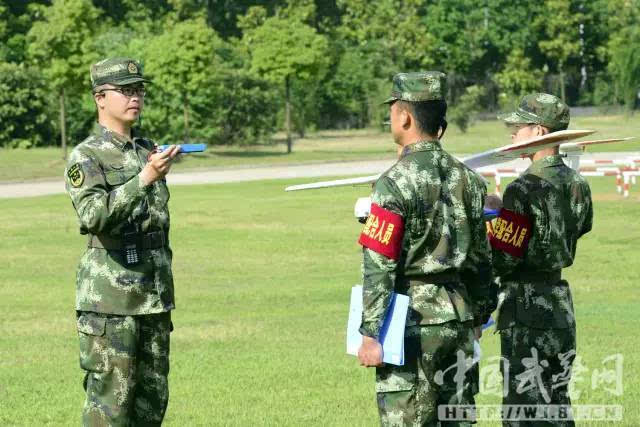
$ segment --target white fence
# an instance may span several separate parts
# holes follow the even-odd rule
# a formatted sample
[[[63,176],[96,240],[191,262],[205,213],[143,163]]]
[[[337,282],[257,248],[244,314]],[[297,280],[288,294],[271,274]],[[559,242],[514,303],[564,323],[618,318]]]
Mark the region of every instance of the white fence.
[[[618,159],[580,159],[580,173],[584,176],[599,177],[603,177],[607,176],[616,177],[616,191],[625,197],[629,197],[630,189],[631,185],[635,185],[638,176],[640,176],[640,157],[629,157]],[[524,172],[527,168],[511,168],[485,167],[477,169],[479,173],[486,178],[493,178],[495,182],[495,190],[496,194],[501,194],[501,182],[502,178],[510,178],[517,177]]]

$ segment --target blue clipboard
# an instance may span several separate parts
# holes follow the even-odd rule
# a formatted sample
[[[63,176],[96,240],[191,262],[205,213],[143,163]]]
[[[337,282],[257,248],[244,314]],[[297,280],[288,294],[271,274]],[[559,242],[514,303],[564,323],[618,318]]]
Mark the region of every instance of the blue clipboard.
[[[206,144],[180,144],[181,148],[179,152],[181,154],[201,152],[204,152],[206,149]],[[158,151],[163,151],[167,149],[170,145],[162,145],[157,147]]]

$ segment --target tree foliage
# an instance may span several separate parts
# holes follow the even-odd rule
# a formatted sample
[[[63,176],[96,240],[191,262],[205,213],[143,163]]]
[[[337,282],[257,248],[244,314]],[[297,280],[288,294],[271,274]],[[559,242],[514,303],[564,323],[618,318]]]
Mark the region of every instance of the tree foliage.
[[[448,114],[449,120],[455,124],[464,134],[467,131],[469,126],[475,121],[476,116],[479,111],[480,100],[485,94],[485,89],[477,85],[473,85],[466,88],[463,94],[459,98],[457,103],[450,109]]]
[[[501,108],[506,109],[512,108],[513,104],[524,95],[528,93],[539,91],[543,75],[542,71],[534,69],[531,65],[531,60],[527,57],[525,57],[522,49],[514,49],[512,53],[508,56],[504,69],[497,73],[495,77],[496,82],[500,88],[499,100]]]
[[[615,94],[616,98],[624,103],[628,110],[632,110],[637,106],[640,95],[640,0],[614,0],[609,5],[610,14],[609,23],[614,30],[608,44],[608,58],[609,56],[608,70],[613,78]]]
[[[482,0],[220,0],[161,0],[150,2],[131,0],[13,0],[0,3],[0,57],[3,84],[22,100],[31,99],[32,107],[21,103],[2,105],[3,130],[1,144],[27,146],[61,143],[54,133],[67,133],[72,144],[83,140],[95,119],[95,107],[91,98],[88,71],[90,64],[107,56],[129,56],[141,59],[154,84],[149,86],[142,124],[153,137],[168,143],[189,139],[210,143],[245,144],[268,141],[275,130],[286,128],[290,149],[292,129],[303,135],[310,129],[364,127],[379,124],[388,111],[379,104],[388,94],[392,76],[399,71],[442,70],[449,75],[450,121],[464,127],[463,119],[473,117],[473,111],[508,107],[525,92],[544,91],[563,96],[569,104],[620,103],[631,109],[638,107],[640,42],[640,0]],[[29,82],[8,74],[16,71],[31,77]],[[27,113],[34,115],[31,123],[24,122]]]
[[[273,127],[275,112],[272,106],[273,92],[265,81],[254,78],[240,67],[233,67],[233,62],[242,63],[242,58],[207,25],[202,17],[180,22],[158,37],[152,38],[144,47],[145,71],[153,81],[145,114],[146,124],[154,134],[159,131],[159,138],[168,142],[175,142],[176,133],[181,135],[185,141],[194,140],[224,144],[243,143],[263,138]],[[264,116],[252,121],[242,119],[247,117]],[[163,130],[169,124],[169,134]]]
[[[88,84],[87,64],[95,62],[97,58],[94,52],[89,49],[93,34],[98,25],[100,11],[84,0],[54,0],[50,7],[38,7],[37,14],[43,18],[34,23],[27,36],[28,44],[28,53],[33,65],[41,69],[48,82],[49,86],[59,95],[59,129],[61,133],[61,142],[66,158],[66,118],[65,109],[68,98],[74,103],[73,108],[80,108],[82,98],[74,98],[72,94],[81,94]],[[83,137],[72,135],[74,139]]]
[[[583,20],[583,14],[579,12],[574,0],[546,0],[543,14],[539,15],[535,22],[542,31],[543,37],[539,42],[539,46],[542,52],[548,57],[550,61],[557,69],[559,73],[561,98],[566,101],[565,80],[566,65],[580,53],[580,38],[579,34],[581,21]]]
[[[284,90],[286,107],[285,118],[287,133],[288,153],[292,150],[290,108],[292,80],[307,81],[312,87],[321,76],[327,64],[328,43],[325,37],[317,33],[316,29],[304,23],[300,18],[309,18],[313,12],[313,7],[307,4],[304,8],[298,10],[291,8],[286,9],[281,16],[275,15],[267,18],[263,8],[255,7],[250,16],[254,17],[253,21],[245,20],[245,31],[243,39],[250,55],[251,71],[278,85],[282,86]]]
[[[85,87],[89,77],[87,72],[89,64],[98,59],[89,47],[98,22],[100,11],[84,0],[54,0],[51,7],[41,7],[42,19],[34,23],[28,34],[28,53],[34,65],[42,69],[51,86],[58,89],[67,88],[74,89]]]
[[[0,62],[0,124],[0,146],[28,148],[46,143],[51,136],[51,113],[46,104],[47,96],[47,89],[43,76],[37,69],[15,64]]]

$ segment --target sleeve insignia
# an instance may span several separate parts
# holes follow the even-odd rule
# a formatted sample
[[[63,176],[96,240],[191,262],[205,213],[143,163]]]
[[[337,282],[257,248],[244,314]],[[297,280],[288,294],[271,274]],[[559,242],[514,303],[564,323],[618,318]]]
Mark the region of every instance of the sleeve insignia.
[[[70,167],[67,172],[67,176],[71,185],[76,188],[81,186],[83,184],[85,176],[83,171],[79,163],[76,163]]]
[[[385,209],[374,203],[371,206],[371,211],[360,236],[358,243],[393,260],[397,260],[401,252],[404,232],[404,221],[402,216]]]
[[[523,258],[531,233],[531,222],[528,217],[506,209],[502,209],[492,225],[492,231],[489,235],[490,242],[492,247],[519,258]]]

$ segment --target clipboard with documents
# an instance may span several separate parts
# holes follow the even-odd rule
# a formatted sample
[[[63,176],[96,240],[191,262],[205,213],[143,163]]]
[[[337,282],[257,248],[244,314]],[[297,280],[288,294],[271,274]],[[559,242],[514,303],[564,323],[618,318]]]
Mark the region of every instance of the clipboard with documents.
[[[402,294],[392,293],[391,301],[382,327],[380,333],[379,339],[383,348],[383,362],[390,364],[401,366],[404,364],[404,337],[407,314],[410,300],[408,296]],[[347,329],[347,353],[356,356],[362,343],[362,336],[359,332],[362,318],[363,304],[363,289],[361,285],[352,287],[349,315]]]

